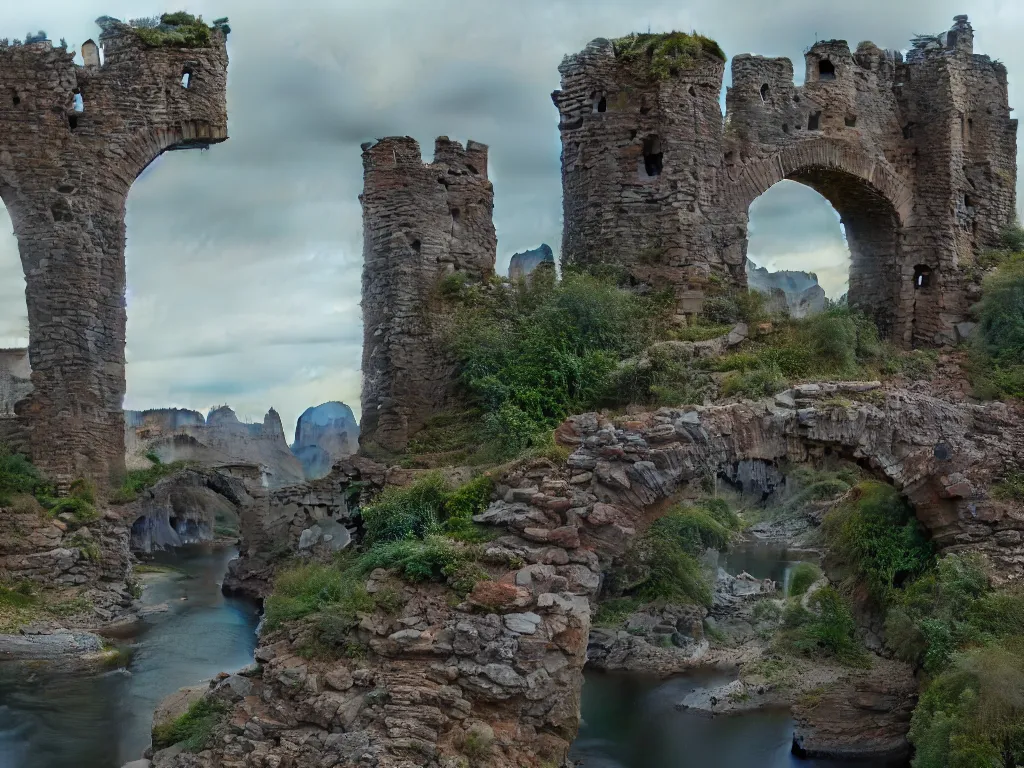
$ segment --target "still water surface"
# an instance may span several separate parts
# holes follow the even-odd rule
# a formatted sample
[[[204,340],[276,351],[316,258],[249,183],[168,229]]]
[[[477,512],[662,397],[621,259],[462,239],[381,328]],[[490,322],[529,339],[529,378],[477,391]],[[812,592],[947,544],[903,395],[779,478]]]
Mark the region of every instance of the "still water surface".
[[[231,672],[250,664],[256,641],[257,609],[253,603],[223,596],[219,587],[228,563],[236,554],[235,550],[198,545],[156,555],[156,562],[173,566],[181,572],[173,575],[145,576],[144,604],[168,604],[168,611],[149,615],[143,627],[126,644],[134,652],[127,670],[88,674],[29,669],[21,665],[0,664],[0,768],[118,768],[125,762],[139,758],[149,744],[152,713],[161,699],[182,686],[199,684],[223,671]]]
[[[714,717],[675,708],[676,703],[695,687],[725,683],[731,678],[717,674],[692,674],[661,681],[636,676],[587,672],[582,699],[583,725],[569,755],[583,768],[830,768],[844,764],[827,761],[799,760],[791,755],[792,721],[786,711],[762,711],[731,716],[719,715]]]

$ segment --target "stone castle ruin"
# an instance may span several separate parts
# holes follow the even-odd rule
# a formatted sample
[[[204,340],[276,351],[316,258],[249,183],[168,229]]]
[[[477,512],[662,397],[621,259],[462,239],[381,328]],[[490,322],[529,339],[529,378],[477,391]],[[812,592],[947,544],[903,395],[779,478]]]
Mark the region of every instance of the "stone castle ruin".
[[[470,140],[465,147],[442,136],[436,140],[433,162],[424,164],[418,142],[408,137],[392,137],[363,145],[364,190],[360,198],[363,209],[364,235],[364,263],[362,281],[362,305],[364,324],[361,441],[364,448],[374,445],[389,451],[400,451],[430,415],[444,407],[452,395],[453,365],[441,345],[437,292],[443,276],[459,271],[475,281],[493,277],[497,243],[493,221],[493,187],[487,176],[488,147]]]
[[[90,40],[81,45],[84,66],[75,65],[73,53],[44,40],[0,47],[0,195],[11,216],[26,279],[32,393],[17,403],[16,415],[34,462],[62,487],[78,476],[92,477],[102,486],[124,468],[125,326],[125,204],[132,183],[157,156],[169,150],[207,147],[227,139],[226,86],[226,24],[215,24],[197,41],[159,43],[161,29],[154,26],[140,34],[140,28],[103,16],[99,45]],[[5,417],[2,432],[13,432],[11,420]]]
[[[719,101],[727,61],[716,43],[697,36],[681,36],[699,50],[686,60],[659,61],[643,48],[665,36],[637,36],[614,42],[600,38],[561,63],[562,88],[551,95],[560,113],[564,218],[562,261],[570,265],[616,264],[639,286],[672,287],[682,315],[699,314],[705,296],[722,287],[746,290],[748,207],[760,195],[785,178],[809,185],[829,200],[841,216],[851,254],[849,302],[874,316],[882,334],[905,346],[953,343],[979,288],[964,272],[982,249],[998,245],[1001,231],[1015,220],[1016,121],[1009,118],[1006,68],[973,50],[973,32],[966,16],[958,16],[948,34],[916,39],[907,57],[864,42],[852,53],[846,41],[818,41],[807,51],[805,85],[796,87],[789,59],[735,56],[724,119]],[[459,269],[475,280],[493,274],[496,245],[491,219],[492,191],[486,176],[486,147],[471,142],[467,150],[441,137],[433,164],[424,164],[412,138],[390,138],[364,147],[363,408],[362,442],[400,451],[429,415],[439,410],[450,395],[452,368],[437,342],[435,292],[440,275]]]
[[[1016,120],[1010,120],[1005,66],[973,51],[973,32],[966,16],[958,16],[949,34],[917,39],[906,58],[864,41],[853,52],[844,40],[818,41],[805,54],[805,85],[796,87],[789,59],[741,55],[734,58],[724,120],[718,101],[727,61],[710,40],[685,64],[666,69],[648,55],[630,55],[630,44],[644,39],[596,40],[561,64],[562,87],[552,95],[561,117],[564,226],[562,257],[565,264],[617,263],[639,285],[674,287],[681,312],[693,315],[715,283],[744,288],[749,205],[783,178],[807,184],[829,200],[842,218],[851,254],[849,301],[874,316],[882,333],[905,345],[952,342],[955,325],[964,319],[976,289],[963,270],[983,248],[998,245],[1000,231],[1015,220]]]

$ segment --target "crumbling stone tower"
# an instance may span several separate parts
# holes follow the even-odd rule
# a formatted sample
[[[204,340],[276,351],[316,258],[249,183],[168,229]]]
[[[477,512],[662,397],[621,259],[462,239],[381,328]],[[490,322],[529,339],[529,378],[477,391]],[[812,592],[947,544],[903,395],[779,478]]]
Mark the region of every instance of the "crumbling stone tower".
[[[104,16],[99,48],[92,40],[81,45],[85,66],[76,66],[71,53],[46,41],[0,47],[0,193],[12,220],[26,277],[32,393],[16,407],[27,432],[32,459],[62,487],[77,477],[92,477],[101,487],[124,469],[124,426],[122,406],[125,389],[125,202],[132,184],[143,169],[165,150],[208,147],[227,138],[226,91],[226,25],[211,27],[208,42],[200,47],[149,46],[131,26]]]
[[[478,282],[494,276],[496,236],[493,224],[493,187],[487,176],[488,147],[470,140],[465,147],[443,136],[436,139],[433,163],[423,163],[418,143],[410,137],[391,137],[363,145],[364,190],[360,198],[363,207],[364,263],[362,282],[363,343],[360,442],[362,447],[378,446],[388,451],[401,451],[430,415],[445,407],[452,393],[453,365],[440,340],[443,310],[437,289],[442,278],[457,271]]]
[[[618,263],[639,284],[674,287],[682,313],[696,313],[715,283],[745,287],[748,208],[758,196],[783,178],[807,184],[829,199],[842,218],[851,253],[850,302],[872,314],[885,334],[906,345],[952,342],[969,332],[968,313],[979,288],[969,267],[982,249],[997,245],[1000,231],[1015,219],[1016,121],[1010,119],[1005,66],[973,52],[973,32],[966,16],[958,16],[948,34],[916,39],[907,57],[862,42],[853,53],[844,40],[819,41],[805,54],[806,84],[795,87],[791,61],[744,55],[734,58],[724,123],[718,102],[725,62],[710,52],[661,78],[654,75],[644,61],[619,57],[611,41],[597,40],[561,63],[562,89],[552,95],[561,115],[564,210],[563,260],[569,264]]]

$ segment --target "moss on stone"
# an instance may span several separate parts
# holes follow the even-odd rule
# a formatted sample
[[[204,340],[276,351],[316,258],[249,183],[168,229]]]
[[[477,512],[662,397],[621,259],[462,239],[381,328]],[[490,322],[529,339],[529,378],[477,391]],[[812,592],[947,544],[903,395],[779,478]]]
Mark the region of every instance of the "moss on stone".
[[[616,57],[626,61],[637,61],[645,63],[650,74],[657,79],[666,79],[682,70],[692,69],[707,55],[724,62],[727,57],[716,41],[700,34],[674,31],[666,33],[634,33],[612,41]]]

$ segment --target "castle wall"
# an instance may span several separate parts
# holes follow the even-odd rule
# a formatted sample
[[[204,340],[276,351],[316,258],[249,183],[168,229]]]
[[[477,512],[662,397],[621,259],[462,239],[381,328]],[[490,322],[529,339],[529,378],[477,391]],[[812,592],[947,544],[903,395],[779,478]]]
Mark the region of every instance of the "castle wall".
[[[598,39],[561,63],[562,88],[552,95],[560,113],[564,208],[563,261],[568,264],[616,264],[641,285],[674,287],[681,313],[698,313],[704,297],[722,283],[744,289],[749,205],[775,183],[787,178],[809,185],[830,200],[842,219],[851,253],[850,302],[874,316],[883,333],[906,345],[955,342],[954,325],[965,318],[978,290],[962,270],[982,249],[997,244],[999,232],[1015,217],[1016,121],[1009,118],[1005,67],[973,52],[973,32],[966,17],[957,17],[952,30],[931,40],[917,40],[907,58],[862,42],[854,52],[841,40],[816,42],[805,54],[805,85],[795,87],[789,59],[743,55],[734,57],[724,125],[717,99],[725,64],[709,55],[661,80],[636,63],[617,57],[612,42]],[[663,164],[653,179],[643,173],[644,138],[659,136]]]
[[[441,343],[441,312],[437,290],[441,277],[459,270],[476,281],[493,277],[496,254],[496,236],[492,221],[493,189],[487,175],[487,146],[470,141],[465,148],[445,137],[437,138],[433,163],[423,163],[418,143],[410,137],[391,137],[363,146],[364,190],[360,198],[363,208],[364,242],[362,305],[364,327],[362,405],[360,444],[365,448],[372,445],[391,451],[402,450],[428,417],[444,407],[452,394],[453,364]]]
[[[168,149],[208,146],[227,138],[225,89],[227,60],[224,32],[213,29],[208,48],[148,48],[128,26],[108,18],[101,19],[102,67],[94,43],[83,45],[87,66],[76,66],[71,53],[48,42],[0,48],[0,195],[11,216],[26,277],[32,393],[18,408],[27,427],[32,460],[62,487],[78,476],[91,477],[102,487],[124,469],[125,305],[125,200],[135,178],[152,160]],[[190,75],[188,87],[181,85],[184,73]],[[81,97],[82,111],[76,111],[76,95]]]

